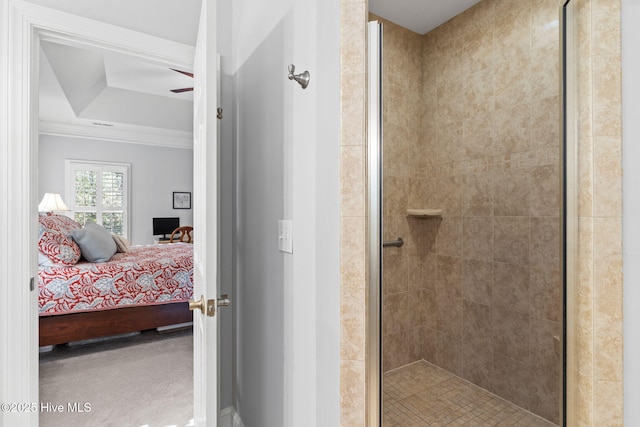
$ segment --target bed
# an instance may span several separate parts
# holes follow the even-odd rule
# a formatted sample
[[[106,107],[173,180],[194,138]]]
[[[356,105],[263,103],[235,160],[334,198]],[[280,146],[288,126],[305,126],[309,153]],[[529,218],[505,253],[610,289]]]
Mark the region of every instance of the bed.
[[[106,233],[116,246],[116,252],[111,255],[111,245],[101,230],[99,236],[110,249],[98,259],[84,249],[83,240],[88,240],[94,245],[98,237],[91,235],[87,238],[87,231],[93,229],[90,223],[84,227],[63,215],[44,215],[39,217],[39,270],[38,274],[40,347],[191,322],[192,314],[188,307],[188,300],[192,298],[193,288],[193,245],[188,243],[175,243],[160,245],[128,246],[126,240]],[[97,231],[102,227],[93,225]]]

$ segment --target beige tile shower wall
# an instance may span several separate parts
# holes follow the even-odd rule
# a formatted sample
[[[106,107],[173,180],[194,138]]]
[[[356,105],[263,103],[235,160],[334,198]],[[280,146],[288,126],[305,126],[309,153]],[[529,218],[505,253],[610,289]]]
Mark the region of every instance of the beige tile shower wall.
[[[366,187],[365,183],[366,141],[365,119],[366,107],[366,36],[367,6],[366,1],[341,0],[341,7],[341,202],[341,381],[341,427],[360,427],[366,425],[366,326],[366,247]]]
[[[559,1],[485,0],[426,35],[423,47],[423,99],[425,106],[422,124],[422,172],[415,177],[417,190],[410,193],[409,207],[443,208],[442,218],[422,220],[422,285],[429,307],[435,307],[435,318],[423,337],[423,357],[428,360],[545,418],[557,423],[559,419],[561,308],[559,206]]]
[[[621,83],[620,60],[620,0],[578,0],[579,122],[579,230],[577,302],[577,411],[577,423],[584,426],[623,426],[622,365],[622,282],[621,177]]]
[[[417,176],[424,168],[420,145],[421,137],[421,120],[423,108],[422,96],[422,36],[404,28],[372,15],[371,20],[377,19],[383,23],[383,147],[383,240],[392,241],[401,236],[405,242],[402,248],[390,247],[383,249],[383,370],[387,371],[422,359],[423,340],[429,316],[433,314],[434,310],[426,310],[427,299],[422,282],[419,243],[422,235],[419,222],[406,218],[406,210],[411,190],[415,185]]]

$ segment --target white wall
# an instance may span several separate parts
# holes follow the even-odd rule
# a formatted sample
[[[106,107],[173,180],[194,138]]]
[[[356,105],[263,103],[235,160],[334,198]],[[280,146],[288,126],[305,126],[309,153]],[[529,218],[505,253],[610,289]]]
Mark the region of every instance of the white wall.
[[[309,0],[264,2],[257,0],[235,0],[233,12],[233,55],[236,108],[236,240],[236,408],[246,426],[338,426],[340,413],[339,364],[339,214],[339,119],[339,2]],[[293,255],[278,251],[277,222],[280,218],[293,220]],[[311,71],[311,85],[305,90],[287,79],[287,64],[296,64],[296,72]]]
[[[640,206],[640,170],[637,166],[640,162],[640,122],[638,118],[640,114],[640,57],[637,46],[637,41],[640,37],[640,28],[637,24],[640,20],[640,3],[636,0],[622,0],[622,81],[623,95],[622,102],[623,138],[622,142],[623,164],[623,296],[624,379],[624,423],[629,426],[640,425],[640,362]]]
[[[284,379],[285,372],[284,345],[285,329],[284,320],[285,262],[290,256],[277,250],[277,220],[285,218],[285,167],[284,139],[285,135],[284,98],[284,82],[281,77],[284,60],[282,46],[285,41],[285,22],[280,22],[237,72],[237,168],[237,263],[238,267],[236,292],[237,330],[236,408],[246,426],[284,427]]]
[[[39,149],[38,196],[40,200],[45,192],[59,192],[65,199],[65,159],[108,161],[131,164],[131,244],[153,244],[152,225],[152,217],[180,217],[180,225],[192,225],[192,210],[173,209],[172,200],[173,191],[193,192],[193,150],[124,143],[48,135],[41,135]]]
[[[316,74],[321,77],[314,82],[318,85],[317,111],[317,139],[315,156],[317,160],[316,203],[319,213],[317,220],[317,280],[316,284],[317,330],[317,405],[316,426],[340,426],[340,248],[340,123],[341,119],[340,80],[340,1],[317,1],[315,14],[316,22]]]

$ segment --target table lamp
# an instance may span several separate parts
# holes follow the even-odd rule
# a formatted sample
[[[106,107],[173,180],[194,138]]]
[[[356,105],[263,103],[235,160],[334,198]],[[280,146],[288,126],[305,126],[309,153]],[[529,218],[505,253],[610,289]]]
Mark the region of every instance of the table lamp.
[[[38,206],[38,211],[44,213],[58,211],[70,211],[70,210],[63,201],[59,193],[45,193],[44,197]]]

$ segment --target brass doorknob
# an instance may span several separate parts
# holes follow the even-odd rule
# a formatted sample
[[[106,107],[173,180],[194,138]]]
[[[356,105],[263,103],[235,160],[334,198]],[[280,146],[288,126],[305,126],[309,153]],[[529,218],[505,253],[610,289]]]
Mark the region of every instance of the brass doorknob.
[[[189,310],[195,310],[199,309],[204,315],[206,308],[206,303],[203,295],[202,294],[200,300],[189,300]]]

